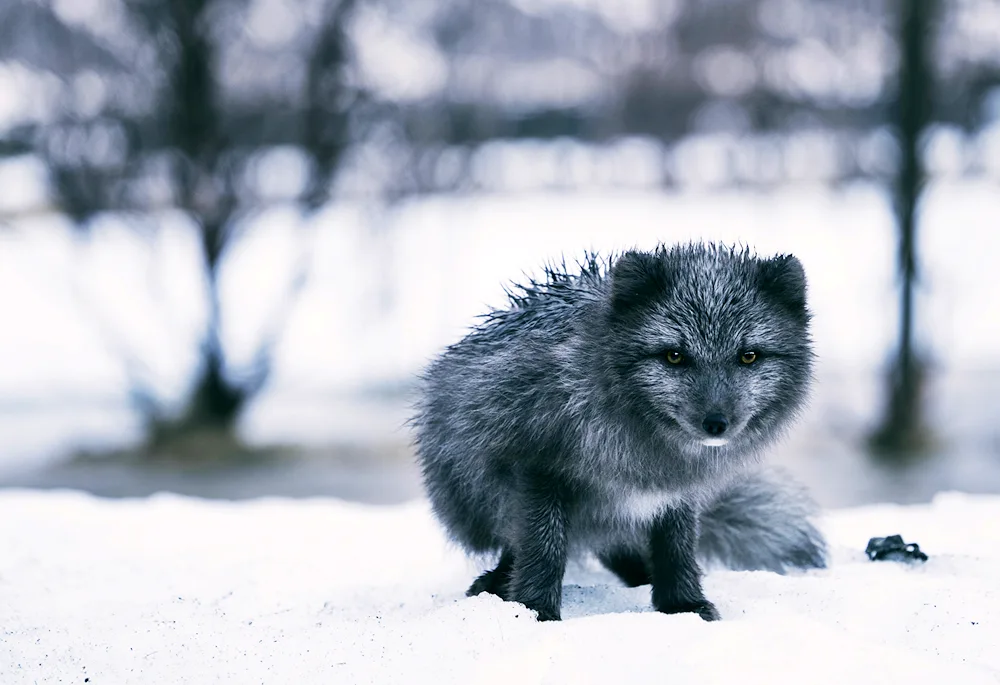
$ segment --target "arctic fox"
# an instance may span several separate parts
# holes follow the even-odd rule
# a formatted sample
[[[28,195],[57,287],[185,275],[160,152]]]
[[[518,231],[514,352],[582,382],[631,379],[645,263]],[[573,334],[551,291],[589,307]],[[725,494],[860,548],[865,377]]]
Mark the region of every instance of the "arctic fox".
[[[489,592],[537,611],[538,620],[559,620],[563,575],[569,555],[590,551],[628,586],[652,584],[652,605],[662,613],[695,612],[707,621],[719,619],[717,608],[703,595],[698,557],[741,569],[783,570],[825,566],[826,543],[807,517],[814,511],[809,496],[781,473],[758,466],[763,451],[783,431],[802,406],[810,383],[813,356],[808,330],[805,277],[800,261],[789,255],[763,259],[739,249],[692,243],[603,259],[591,255],[574,271],[548,266],[544,279],[510,289],[509,307],[493,311],[427,368],[414,422],[418,458],[433,510],[453,538],[472,553],[499,552],[498,564],[475,580],[467,594]]]

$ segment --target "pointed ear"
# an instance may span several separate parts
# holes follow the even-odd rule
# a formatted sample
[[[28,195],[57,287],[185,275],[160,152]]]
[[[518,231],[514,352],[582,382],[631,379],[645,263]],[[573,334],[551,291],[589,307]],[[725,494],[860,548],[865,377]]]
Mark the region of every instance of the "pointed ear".
[[[611,271],[612,289],[611,295],[613,311],[617,314],[626,314],[664,295],[669,287],[669,272],[666,264],[657,254],[631,251],[622,255],[617,261]]]
[[[762,262],[759,268],[758,281],[760,289],[770,298],[784,307],[791,313],[804,319],[809,317],[806,306],[806,280],[804,270],[799,260],[791,255],[782,255]]]

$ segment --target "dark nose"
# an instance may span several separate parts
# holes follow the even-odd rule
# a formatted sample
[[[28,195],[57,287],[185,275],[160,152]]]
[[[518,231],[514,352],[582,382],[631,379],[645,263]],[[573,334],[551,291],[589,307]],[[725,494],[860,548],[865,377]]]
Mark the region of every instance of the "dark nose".
[[[724,433],[728,426],[728,421],[721,413],[711,413],[706,416],[703,421],[703,428],[709,435],[718,436]]]

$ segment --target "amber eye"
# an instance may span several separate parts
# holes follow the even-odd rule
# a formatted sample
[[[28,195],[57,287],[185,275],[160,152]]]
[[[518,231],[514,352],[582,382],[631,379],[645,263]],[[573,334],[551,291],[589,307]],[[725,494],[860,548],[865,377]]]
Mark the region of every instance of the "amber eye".
[[[667,352],[665,356],[668,362],[675,365],[680,363],[683,359],[683,355],[679,352],[675,350],[672,350]]]
[[[758,356],[756,352],[752,351],[746,351],[741,355],[740,360],[743,364],[751,364],[756,361]]]

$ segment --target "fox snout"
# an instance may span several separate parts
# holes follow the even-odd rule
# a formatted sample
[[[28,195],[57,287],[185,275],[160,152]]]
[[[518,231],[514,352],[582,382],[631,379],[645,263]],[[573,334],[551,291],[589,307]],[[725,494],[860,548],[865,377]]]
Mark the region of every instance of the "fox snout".
[[[702,423],[703,430],[711,437],[720,437],[725,432],[729,425],[729,422],[723,414],[715,412],[705,416]]]
[[[727,444],[730,436],[724,435],[731,424],[724,414],[717,412],[711,412],[706,415],[702,421],[701,427],[703,431],[703,435],[701,442],[704,446],[711,447],[720,447]]]

